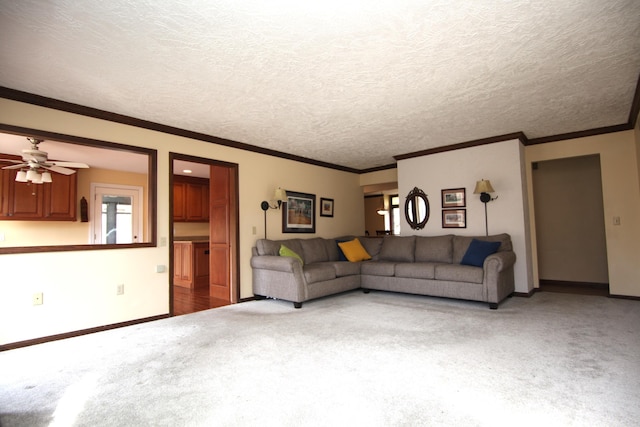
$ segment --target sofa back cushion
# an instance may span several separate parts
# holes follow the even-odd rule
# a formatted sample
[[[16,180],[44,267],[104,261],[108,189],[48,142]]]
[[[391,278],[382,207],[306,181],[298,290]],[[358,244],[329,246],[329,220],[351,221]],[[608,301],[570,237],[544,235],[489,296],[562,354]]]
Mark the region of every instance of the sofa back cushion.
[[[284,245],[288,248],[296,253],[302,257],[305,263],[309,262],[305,258],[303,249],[300,243],[301,239],[297,239],[279,240],[278,241],[265,239],[258,239],[256,242],[256,248],[259,255],[263,256],[267,255],[274,256],[279,256],[280,245]]]
[[[303,251],[303,257],[306,264],[313,264],[313,263],[329,261],[329,257],[326,246],[325,239],[319,238],[313,238],[309,239],[300,239],[300,243],[302,247]]]
[[[382,245],[378,259],[384,261],[409,262],[414,262],[415,236],[385,236],[383,239]]]
[[[443,235],[441,236],[416,236],[415,249],[415,262],[429,262],[452,263],[453,255],[453,235]]]
[[[383,238],[379,237],[360,237],[359,239],[362,245],[372,258],[374,260],[378,259],[383,241]]]
[[[471,242],[474,238],[478,240],[494,242],[500,242],[501,244],[497,252],[506,251],[513,251],[510,235],[506,233],[496,235],[488,236],[453,236],[453,263],[460,264]]]

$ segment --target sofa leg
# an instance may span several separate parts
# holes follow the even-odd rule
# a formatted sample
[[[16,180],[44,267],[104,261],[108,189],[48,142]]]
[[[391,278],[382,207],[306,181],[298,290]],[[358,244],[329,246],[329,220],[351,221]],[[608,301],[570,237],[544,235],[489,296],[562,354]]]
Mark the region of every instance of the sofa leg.
[[[293,304],[295,309],[300,309],[302,307],[302,303],[300,302],[294,302]]]
[[[489,303],[489,308],[493,310],[496,310],[498,307],[498,303]]]

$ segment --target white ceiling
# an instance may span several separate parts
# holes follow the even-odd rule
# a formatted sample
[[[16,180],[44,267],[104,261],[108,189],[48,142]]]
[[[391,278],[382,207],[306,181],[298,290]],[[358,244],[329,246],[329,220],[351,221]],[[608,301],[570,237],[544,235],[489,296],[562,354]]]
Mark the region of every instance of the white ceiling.
[[[122,0],[2,0],[0,14],[0,82],[2,86],[360,170],[394,163],[393,156],[477,139],[523,131],[529,139],[627,123],[640,70],[640,1],[636,0],[514,0],[494,1],[466,0],[328,0],[317,2],[286,0],[172,0],[138,1]]]

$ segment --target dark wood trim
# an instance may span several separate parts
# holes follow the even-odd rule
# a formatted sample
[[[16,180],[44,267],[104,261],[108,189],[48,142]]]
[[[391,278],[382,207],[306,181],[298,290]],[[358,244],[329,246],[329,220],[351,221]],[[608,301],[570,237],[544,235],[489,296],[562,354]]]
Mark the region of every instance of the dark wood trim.
[[[170,317],[168,314],[164,314],[140,319],[113,324],[91,328],[65,333],[59,334],[28,340],[2,345],[0,345],[0,352],[38,344],[70,338],[113,329],[139,324],[162,319]]]
[[[473,147],[517,139],[526,146],[527,144],[527,136],[522,132],[516,132],[514,133],[491,137],[470,141],[434,148],[394,156],[394,160],[402,160],[412,158],[425,156],[440,153]]]
[[[529,298],[533,296],[537,291],[539,289],[535,288],[527,292],[514,292],[513,291],[512,296],[518,297],[522,297]]]
[[[361,174],[397,168],[397,163],[364,169],[357,169],[320,161],[222,138],[178,128],[132,117],[80,105],[0,86],[0,97],[30,104],[68,112],[170,134],[203,141],[248,151],[342,171]],[[640,74],[639,76],[627,123],[543,137],[528,139],[524,132],[516,132],[509,134],[485,138],[393,156],[396,161],[401,160],[500,142],[512,139],[518,139],[526,146],[630,130],[635,128],[640,110]]]
[[[92,244],[49,246],[9,247],[0,248],[0,254],[75,251],[119,249],[151,247],[157,247],[157,150],[144,147],[132,146],[124,144],[52,132],[0,123],[0,132],[18,135],[26,135],[42,139],[51,140],[78,145],[91,146],[113,150],[130,152],[148,155],[148,186],[149,242],[126,244]]]
[[[613,294],[609,294],[610,299],[611,298],[618,299],[624,299],[631,300],[640,301],[640,297],[636,296],[630,296]]]
[[[533,145],[545,143],[586,137],[623,131],[633,129],[632,125],[628,124],[622,124],[574,132],[531,139],[524,145]]]
[[[365,169],[359,170],[358,174],[359,173],[362,174],[367,173],[380,171],[392,169],[397,169],[397,163],[381,166]]]
[[[207,142],[247,151],[286,159],[337,170],[355,173],[361,173],[357,169],[329,163],[252,145],[171,126],[110,112],[38,95],[0,86],[0,98],[8,99],[29,104],[58,110],[141,128]]]
[[[557,280],[543,279],[539,279],[539,286],[552,285],[571,286],[578,287],[600,289],[608,289],[610,284],[606,283],[586,282],[569,281]]]
[[[257,296],[251,296],[253,297],[242,298],[237,301],[240,303],[241,303],[253,301],[257,301],[265,299],[265,297]]]
[[[638,79],[638,80],[634,97],[630,111],[628,122],[631,128],[635,128],[638,118],[639,113],[640,115],[640,73]]]

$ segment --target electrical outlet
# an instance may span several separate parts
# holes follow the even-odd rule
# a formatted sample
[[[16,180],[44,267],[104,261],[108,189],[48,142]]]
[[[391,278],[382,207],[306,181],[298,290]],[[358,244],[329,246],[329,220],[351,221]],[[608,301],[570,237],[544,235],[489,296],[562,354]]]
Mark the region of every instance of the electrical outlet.
[[[254,226],[252,228],[252,234],[255,235],[257,234],[257,228],[258,227]]]
[[[41,292],[37,293],[34,293],[32,299],[33,305],[42,305],[43,303],[43,293]]]
[[[118,284],[117,287],[117,295],[123,295],[124,293],[124,284]]]

